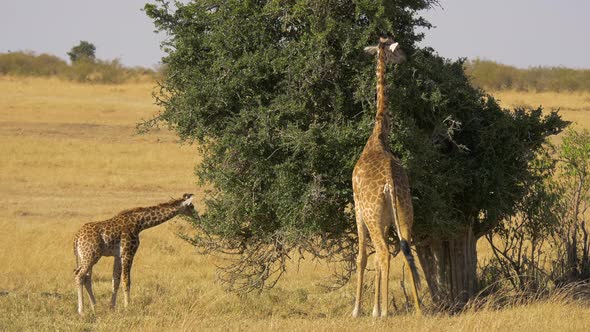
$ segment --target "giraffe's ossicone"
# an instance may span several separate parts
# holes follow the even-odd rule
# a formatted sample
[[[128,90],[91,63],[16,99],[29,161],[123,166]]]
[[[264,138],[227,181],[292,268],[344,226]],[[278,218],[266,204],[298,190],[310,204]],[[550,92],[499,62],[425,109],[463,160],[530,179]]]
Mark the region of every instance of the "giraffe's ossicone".
[[[139,233],[146,229],[160,224],[178,215],[197,216],[193,203],[193,194],[184,194],[182,198],[173,200],[155,206],[135,208],[123,211],[110,219],[103,221],[84,224],[74,237],[74,253],[76,257],[77,266],[74,271],[76,285],[78,293],[78,313],[83,315],[83,286],[87,290],[93,312],[96,303],[92,288],[92,268],[102,256],[114,256],[114,262],[112,284],[112,295],[110,307],[114,309],[121,278],[123,282],[125,307],[129,302],[131,280],[130,273],[134,256],[139,246]]]

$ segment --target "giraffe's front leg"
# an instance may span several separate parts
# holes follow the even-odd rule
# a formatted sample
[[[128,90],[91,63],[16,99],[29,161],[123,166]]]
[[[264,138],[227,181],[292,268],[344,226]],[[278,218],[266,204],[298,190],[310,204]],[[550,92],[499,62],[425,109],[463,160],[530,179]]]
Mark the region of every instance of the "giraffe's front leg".
[[[112,295],[111,302],[110,306],[111,310],[114,310],[116,305],[116,301],[121,279],[122,267],[121,261],[121,257],[115,255],[114,260],[113,270],[112,287]]]
[[[133,260],[133,256],[129,255],[130,256],[125,256],[121,258],[122,266],[122,280],[124,291],[124,306],[127,307],[130,302],[130,296],[131,278],[130,274]]]
[[[124,304],[126,308],[129,305],[130,301],[131,273],[131,269],[134,257],[139,245],[139,238],[136,236],[126,235],[122,236],[121,247],[121,256],[122,276],[122,280],[124,291]]]

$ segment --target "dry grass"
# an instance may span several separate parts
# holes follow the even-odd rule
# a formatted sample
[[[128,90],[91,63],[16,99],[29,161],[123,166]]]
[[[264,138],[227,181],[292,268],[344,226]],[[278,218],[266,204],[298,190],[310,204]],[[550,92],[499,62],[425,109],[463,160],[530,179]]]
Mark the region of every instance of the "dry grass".
[[[574,122],[574,126],[578,128],[583,128],[590,129],[590,93],[578,92],[567,92],[561,93],[551,92],[527,93],[515,91],[497,91],[490,93],[495,96],[504,107],[512,108],[517,107],[534,108],[541,106],[547,111],[559,109],[563,117],[568,120]]]
[[[292,264],[286,277],[271,291],[258,295],[239,296],[226,293],[215,281],[215,259],[196,255],[191,247],[173,234],[187,224],[179,219],[142,233],[142,244],[133,268],[132,305],[127,309],[108,310],[112,258],[105,258],[98,263],[94,275],[98,304],[97,313],[80,318],[75,311],[76,295],[73,283],[74,258],[71,246],[73,234],[85,222],[104,219],[125,208],[157,203],[186,192],[194,192],[200,200],[203,193],[195,184],[193,168],[198,159],[195,147],[178,145],[171,133],[162,131],[143,136],[134,135],[134,124],[157,111],[151,100],[152,84],[130,84],[114,86],[83,85],[51,79],[40,79],[0,77],[0,153],[2,159],[0,169],[0,330],[259,330],[385,330],[403,328],[409,331],[540,330],[584,330],[590,323],[590,309],[583,304],[556,299],[524,306],[472,311],[456,316],[432,315],[419,319],[401,309],[402,295],[398,282],[401,272],[400,260],[394,259],[391,289],[401,310],[385,321],[369,318],[371,297],[369,289],[364,299],[364,317],[357,320],[349,318],[353,300],[353,283],[336,292],[327,292],[317,285],[325,280],[330,270],[319,262],[303,261],[300,265]],[[586,119],[590,95],[567,97],[568,107],[579,107],[579,119]],[[509,100],[509,95],[500,95],[504,102],[532,103],[538,97],[525,95]]]

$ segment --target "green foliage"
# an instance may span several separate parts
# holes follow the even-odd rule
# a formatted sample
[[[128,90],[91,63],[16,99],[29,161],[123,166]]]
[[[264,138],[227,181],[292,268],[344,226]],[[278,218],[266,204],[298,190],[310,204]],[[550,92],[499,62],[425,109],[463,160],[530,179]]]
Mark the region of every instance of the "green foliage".
[[[507,219],[495,229],[494,234],[487,234],[487,240],[492,246],[494,257],[483,268],[484,285],[490,286],[492,290],[504,286],[498,282],[500,274],[513,290],[526,291],[536,295],[568,283],[586,280],[590,277],[590,240],[586,224],[587,210],[590,205],[590,187],[588,177],[590,173],[590,134],[588,130],[577,131],[570,129],[563,136],[563,142],[555,153],[541,154],[531,165],[531,170],[545,181],[536,181],[526,184],[527,193],[517,205],[515,215]]]
[[[91,62],[95,60],[95,54],[96,48],[93,44],[86,41],[80,41],[80,43],[72,48],[70,52],[67,53],[72,63],[75,63],[79,61],[89,61]]]
[[[418,239],[450,237],[468,225],[475,227],[479,236],[485,234],[506,216],[513,213],[515,204],[526,194],[522,185],[534,177],[528,166],[547,136],[558,132],[566,125],[555,112],[545,117],[540,110],[502,110],[493,98],[472,87],[463,70],[463,63],[443,60],[430,49],[418,49],[415,44],[423,37],[413,30],[417,27],[430,27],[416,12],[432,5],[435,1],[202,1],[187,4],[177,3],[173,9],[165,0],[144,7],[158,28],[171,36],[162,46],[168,54],[163,60],[167,70],[157,102],[164,109],[158,117],[144,124],[144,129],[163,121],[176,130],[182,139],[198,142],[204,160],[196,169],[201,182],[213,187],[206,200],[207,212],[195,225],[201,231],[189,241],[200,248],[237,254],[241,258],[228,268],[230,286],[263,288],[265,280],[284,272],[284,258],[295,248],[309,251],[318,256],[332,258],[337,255],[347,262],[353,257],[355,228],[352,206],[351,175],[353,167],[370,133],[375,110],[375,60],[363,53],[364,46],[375,44],[381,31],[393,32],[409,57],[408,62],[388,70],[390,108],[395,120],[390,144],[409,169],[416,214],[415,232]]]
[[[561,67],[534,67],[526,69],[521,69],[511,66],[500,64],[493,61],[477,59],[465,62],[465,70],[477,86],[487,89],[497,90],[512,89],[527,91],[590,91],[590,70],[586,69],[573,69]]]
[[[486,239],[491,246],[494,257],[482,267],[482,285],[490,291],[502,289],[503,284],[507,284],[513,290],[531,294],[538,294],[551,288],[556,283],[550,270],[552,255],[548,248],[552,246],[554,237],[562,226],[562,219],[563,209],[561,203],[563,193],[555,180],[556,162],[550,155],[550,148],[538,154],[537,158],[530,163],[529,167],[536,176],[531,178],[530,182],[525,184],[526,193],[521,201],[516,204],[515,213],[504,220],[501,224],[496,227],[494,232],[486,235]]]
[[[158,75],[154,70],[139,67],[133,68],[124,67],[118,59],[110,60],[92,60],[94,61],[80,60],[70,65],[63,60],[53,55],[43,54],[37,55],[30,52],[13,52],[9,53],[0,54],[0,75],[35,76],[42,76],[46,77],[53,76],[69,80],[86,83],[117,84],[134,80],[140,80],[146,77],[150,79],[155,79]]]
[[[581,178],[587,178],[590,174],[590,131],[586,130],[578,131],[572,129],[567,131],[563,138],[560,154],[560,159],[564,162],[562,166],[563,172],[569,177],[573,178],[575,183]]]
[[[554,240],[554,247],[558,253],[556,261],[553,265],[556,270],[555,274],[565,281],[587,280],[590,276],[590,235],[586,224],[590,202],[590,131],[586,129],[580,131],[568,130],[564,136],[559,155],[560,175],[558,183],[561,194],[561,225]]]
[[[409,115],[412,119],[405,123],[400,119],[400,128],[395,128],[392,136],[397,136],[396,131],[404,134],[402,145],[411,154],[406,157],[409,169],[413,195],[419,198],[414,201],[417,223],[414,231],[420,236],[434,233],[438,236],[451,237],[464,226],[473,225],[477,236],[483,235],[501,220],[513,213],[515,205],[525,194],[524,181],[539,180],[529,169],[528,164],[540,150],[547,136],[558,133],[566,124],[554,111],[545,117],[541,108],[534,110],[515,109],[511,111],[501,109],[493,98],[472,87],[463,72],[461,62],[448,62],[425,50],[415,52],[409,64],[400,65],[396,78],[396,84],[390,93],[393,104],[399,103],[399,114]]]

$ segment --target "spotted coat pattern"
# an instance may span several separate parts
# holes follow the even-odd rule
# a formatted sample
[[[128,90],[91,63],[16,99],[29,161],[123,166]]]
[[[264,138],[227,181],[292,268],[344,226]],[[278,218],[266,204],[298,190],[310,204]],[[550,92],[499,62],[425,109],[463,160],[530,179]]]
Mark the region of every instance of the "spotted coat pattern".
[[[186,194],[181,198],[154,206],[136,208],[123,211],[112,218],[104,221],[87,223],[82,226],[75,236],[74,243],[74,253],[76,257],[77,266],[74,271],[76,284],[78,292],[78,313],[83,315],[83,287],[86,288],[93,312],[96,301],[92,289],[92,268],[102,256],[114,256],[114,262],[112,284],[112,295],[110,307],[114,309],[121,278],[123,282],[125,307],[129,302],[129,295],[131,282],[130,273],[134,257],[140,244],[139,233],[144,230],[158,225],[178,215],[195,215],[195,210],[192,202],[193,194]]]
[[[367,240],[371,239],[376,250],[375,265],[375,291],[373,316],[388,316],[388,288],[390,256],[387,238],[390,227],[394,227],[399,237],[406,261],[410,267],[414,298],[417,312],[420,313],[417,291],[417,272],[414,260],[409,247],[412,238],[413,210],[409,179],[399,159],[392,154],[388,145],[391,118],[386,110],[385,77],[386,62],[400,63],[404,58],[403,53],[391,39],[382,38],[378,46],[364,49],[370,53],[377,53],[377,111],[373,130],[353,171],[352,179],[359,244],[359,252],[357,258],[357,286],[353,317],[360,315],[363,278],[367,262]]]

